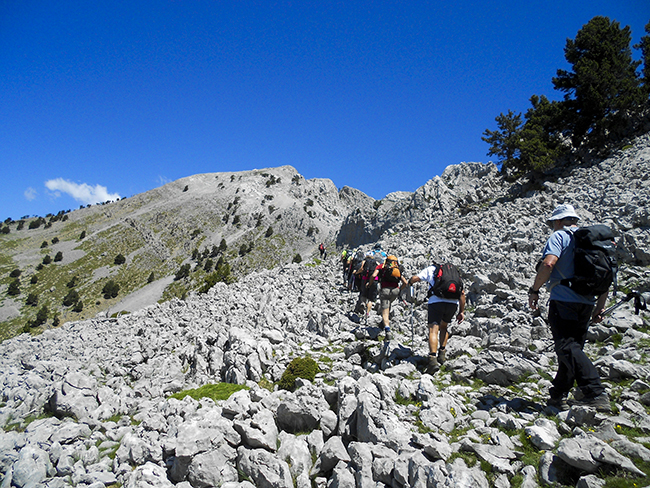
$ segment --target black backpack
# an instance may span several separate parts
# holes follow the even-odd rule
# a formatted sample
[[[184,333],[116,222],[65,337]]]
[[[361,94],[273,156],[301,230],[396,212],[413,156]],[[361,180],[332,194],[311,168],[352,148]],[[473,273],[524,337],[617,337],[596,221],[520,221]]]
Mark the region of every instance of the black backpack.
[[[363,270],[362,274],[365,279],[369,279],[370,277],[374,272],[378,265],[377,261],[372,257],[370,256],[365,258],[363,266]]]
[[[357,251],[357,252],[354,256],[351,264],[352,268],[352,271],[356,271],[355,272],[359,270],[364,259],[364,255],[362,251]]]
[[[615,236],[611,228],[605,225],[594,225],[580,228],[574,231],[568,231],[574,240],[575,244],[574,257],[574,276],[560,281],[560,284],[567,286],[580,295],[591,296],[598,296],[607,292],[615,280],[617,269]]]
[[[433,294],[441,298],[452,299],[460,299],[463,289],[463,283],[459,271],[456,266],[450,263],[446,263],[444,264],[435,264],[436,268],[434,285],[430,287],[427,296],[429,299]]]

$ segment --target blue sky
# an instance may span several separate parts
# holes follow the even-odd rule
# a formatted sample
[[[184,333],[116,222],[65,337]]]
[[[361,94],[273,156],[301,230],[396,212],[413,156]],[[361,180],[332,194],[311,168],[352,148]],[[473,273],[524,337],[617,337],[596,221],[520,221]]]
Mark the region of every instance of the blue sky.
[[[650,17],[648,0],[530,1],[295,1],[142,0],[89,1],[0,0],[0,219],[54,213],[88,203],[135,195],[179,178],[200,173],[246,170],[291,165],[307,178],[331,178],[338,187],[353,186],[378,199],[393,191],[413,191],[454,163],[488,160],[488,145],[480,139],[485,128],[496,129],[494,118],[502,112],[527,110],[531,94],[560,99],[551,82],[558,68],[568,69],[563,51],[567,38],[574,38],[581,27],[598,14],[632,27],[632,44],[638,42]]]

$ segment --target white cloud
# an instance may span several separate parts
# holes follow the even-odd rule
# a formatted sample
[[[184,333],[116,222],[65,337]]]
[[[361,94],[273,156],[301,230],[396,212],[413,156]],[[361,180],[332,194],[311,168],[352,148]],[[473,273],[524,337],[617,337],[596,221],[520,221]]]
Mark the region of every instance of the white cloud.
[[[118,193],[109,194],[106,187],[99,185],[92,186],[85,183],[79,184],[71,182],[62,178],[45,181],[45,186],[54,193],[54,197],[59,197],[61,192],[65,193],[71,196],[76,200],[85,204],[94,204],[119,199],[120,197]]]
[[[25,190],[24,194],[25,198],[29,201],[34,201],[32,200],[36,199],[38,193],[37,192],[34,188],[30,187],[29,187]]]
[[[171,180],[164,176],[160,175],[158,177],[158,184],[161,186],[171,182]]]

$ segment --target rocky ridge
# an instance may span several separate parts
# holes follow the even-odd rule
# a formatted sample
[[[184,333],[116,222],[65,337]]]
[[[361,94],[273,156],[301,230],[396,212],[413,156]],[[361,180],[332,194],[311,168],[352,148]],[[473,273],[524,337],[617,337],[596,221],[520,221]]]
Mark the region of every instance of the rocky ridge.
[[[383,343],[376,313],[367,326],[352,311],[357,297],[345,291],[336,255],[321,263],[291,264],[252,273],[232,285],[218,284],[207,293],[155,305],[116,319],[103,317],[68,323],[37,336],[21,335],[0,344],[0,426],[0,468],[2,487],[135,486],[228,487],[409,487],[602,486],[608,476],[628,477],[640,486],[650,485],[645,476],[650,458],[650,369],[647,365],[650,342],[647,311],[635,316],[631,302],[619,308],[600,325],[592,327],[587,348],[606,383],[615,411],[609,416],[578,405],[563,413],[544,405],[556,362],[544,317],[528,312],[526,291],[534,274],[534,264],[548,232],[543,221],[557,203],[572,202],[586,223],[605,222],[616,230],[621,267],[619,282],[627,290],[649,290],[650,238],[650,135],[593,168],[576,167],[550,181],[504,182],[493,165],[463,164],[451,167],[412,194],[393,194],[376,208],[371,204],[347,216],[338,242],[371,243],[399,256],[410,275],[436,259],[452,260],[463,269],[470,304],[465,322],[452,326],[446,365],[433,376],[420,372],[425,353],[425,307],[396,303],[390,323],[396,337]],[[295,392],[262,387],[278,380],[292,358],[311,355],[322,369],[313,382],[298,380]],[[249,386],[224,401],[167,398],[171,393],[221,381]]]

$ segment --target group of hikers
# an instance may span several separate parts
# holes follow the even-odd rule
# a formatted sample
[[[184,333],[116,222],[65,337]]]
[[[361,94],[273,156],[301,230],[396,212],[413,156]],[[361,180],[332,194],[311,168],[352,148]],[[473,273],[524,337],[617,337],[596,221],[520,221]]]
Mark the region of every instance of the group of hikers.
[[[610,402],[597,370],[583,350],[589,325],[603,320],[603,313],[609,289],[610,281],[599,289],[580,286],[577,268],[584,265],[576,261],[579,252],[574,235],[579,217],[570,203],[557,206],[546,221],[552,232],[545,245],[533,283],[528,292],[530,309],[538,311],[540,290],[545,285],[549,292],[548,321],[558,359],[558,368],[550,390],[548,405],[563,411],[569,408],[567,396],[576,383],[583,398],[575,400],[575,404],[589,406],[603,412],[611,412]],[[379,298],[379,309],[386,342],[391,340],[389,317],[392,303],[400,296],[406,301],[414,302],[413,284],[420,282],[428,283],[428,338],[429,352],[426,373],[434,374],[446,358],[446,347],[449,336],[448,326],[455,317],[459,323],[464,321],[466,298],[459,270],[451,263],[433,264],[408,278],[404,277],[404,270],[395,255],[389,255],[376,246],[365,252],[344,250],[341,257],[344,284],[348,291],[358,291],[360,296],[354,311],[363,314],[366,325],[375,301]]]
[[[344,283],[348,291],[359,291],[359,298],[355,307],[355,312],[362,313],[366,324],[374,305],[379,297],[379,308],[385,341],[391,341],[390,318],[391,304],[400,297],[407,301],[414,302],[412,285],[423,280],[429,284],[428,302],[429,350],[426,372],[434,373],[446,359],[446,346],[449,335],[447,329],[454,316],[460,322],[464,319],[465,299],[462,280],[456,267],[450,264],[434,264],[407,279],[404,275],[404,269],[395,255],[389,255],[377,246],[372,250],[351,252],[344,249],[341,258]]]

